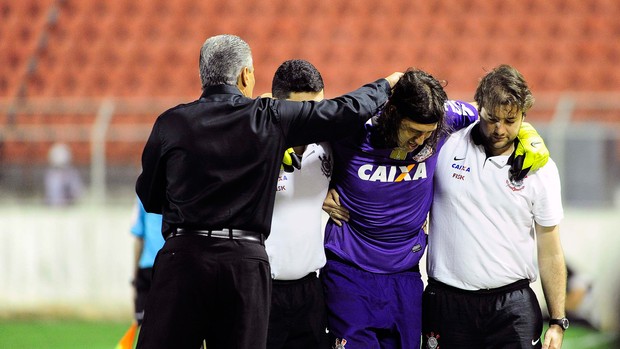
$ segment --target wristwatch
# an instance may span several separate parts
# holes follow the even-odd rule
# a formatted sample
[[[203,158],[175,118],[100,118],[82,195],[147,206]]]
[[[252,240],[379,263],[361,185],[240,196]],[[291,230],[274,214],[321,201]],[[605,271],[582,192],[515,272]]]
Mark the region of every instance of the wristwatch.
[[[568,319],[565,317],[558,319],[550,319],[549,322],[549,326],[554,325],[558,325],[564,331],[569,328],[570,323]]]

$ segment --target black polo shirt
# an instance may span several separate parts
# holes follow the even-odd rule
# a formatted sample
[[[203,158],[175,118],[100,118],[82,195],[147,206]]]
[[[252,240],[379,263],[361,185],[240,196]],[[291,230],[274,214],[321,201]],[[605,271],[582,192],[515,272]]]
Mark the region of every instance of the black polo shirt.
[[[277,180],[284,150],[289,147],[345,137],[361,127],[366,120],[377,112],[387,99],[390,89],[387,80],[381,79],[344,96],[319,102],[292,102],[267,98],[252,99],[243,96],[236,86],[220,85],[206,88],[199,100],[171,108],[157,118],[142,155],[142,172],[137,181],[136,190],[147,212],[163,213],[162,232],[164,236],[177,227],[193,229],[215,229],[230,228],[248,230],[261,233],[267,238],[270,230]]]

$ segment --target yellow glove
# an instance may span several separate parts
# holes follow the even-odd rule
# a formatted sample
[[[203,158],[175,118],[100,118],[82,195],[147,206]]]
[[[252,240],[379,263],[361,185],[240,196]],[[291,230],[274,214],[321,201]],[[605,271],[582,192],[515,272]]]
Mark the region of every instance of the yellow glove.
[[[281,167],[285,172],[293,172],[295,168],[300,169],[301,167],[301,160],[299,156],[294,152],[293,148],[289,148],[285,150],[283,159]]]
[[[549,158],[549,152],[542,138],[530,123],[523,122],[518,134],[518,140],[513,159],[510,171],[510,179],[513,180],[519,181],[523,180],[529,171],[536,171],[545,165]]]

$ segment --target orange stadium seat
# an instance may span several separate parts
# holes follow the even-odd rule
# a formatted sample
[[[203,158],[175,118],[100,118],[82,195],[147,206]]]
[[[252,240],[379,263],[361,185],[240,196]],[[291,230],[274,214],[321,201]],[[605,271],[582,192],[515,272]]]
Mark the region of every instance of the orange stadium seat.
[[[11,4],[13,7],[7,10],[9,16],[3,24],[2,35],[0,42],[0,65],[5,71],[7,76],[3,78],[4,90],[3,95],[14,96],[16,93],[29,66],[31,59],[35,57],[36,50],[44,20],[44,7],[40,4],[36,4],[32,1],[28,1],[21,5]]]
[[[606,34],[606,23],[598,18],[587,17],[585,18],[581,28],[583,36],[587,38],[595,38]]]
[[[551,19],[556,13],[557,15],[555,3],[559,1],[546,1],[528,0],[524,0],[520,2],[524,13],[532,15],[540,15],[547,16]],[[482,0],[477,2],[483,2]]]
[[[88,16],[79,16],[79,17],[67,23],[67,36],[66,40],[70,40],[74,44],[82,50],[87,50],[94,40],[96,40],[100,37],[102,30],[98,23],[95,19]]]
[[[142,144],[137,144],[125,142],[108,142],[106,145],[106,162],[109,164],[120,165],[118,164],[127,165],[136,164],[140,164],[140,153],[141,149],[137,151],[137,147]]]
[[[358,7],[365,7],[364,13],[369,16],[378,17],[394,18],[400,16],[407,16],[407,14],[414,15],[413,11],[413,4],[418,2],[414,2],[406,0],[382,1],[377,1],[367,0],[362,4],[358,4]],[[351,1],[355,3],[355,0]]]
[[[49,92],[50,88],[50,82],[49,78],[50,74],[43,74],[37,71],[32,74],[28,75],[25,79],[25,96],[36,96],[40,97],[45,96],[50,96]]]
[[[77,90],[78,95],[84,97],[108,97],[108,87],[111,83],[108,79],[108,75],[95,67],[87,65],[80,69],[79,74],[81,78],[78,83]]]
[[[112,46],[111,43],[119,44],[123,44],[131,39],[130,25],[128,20],[123,20],[122,17],[115,17],[110,15],[93,18],[84,18],[85,21],[96,21],[97,30],[90,36],[91,40],[98,41],[105,41],[108,46]]]
[[[579,90],[594,91],[602,91],[616,87],[617,88],[619,81],[615,80],[613,72],[600,64],[592,63],[590,64],[586,64],[579,67],[578,72],[580,79]]]
[[[556,12],[562,16],[573,14],[584,13],[584,11],[588,11],[588,6],[587,1],[581,0],[565,0],[563,1],[558,1],[554,4],[554,8]]]
[[[18,164],[24,164],[29,162],[30,158],[28,155],[28,146],[29,142],[17,141],[4,141],[2,145],[3,161],[4,162],[11,158],[11,163]]]
[[[217,12],[215,15],[219,16],[227,14],[234,14],[238,16],[245,16],[245,14],[249,12],[246,11],[247,2],[244,0],[229,0],[225,1],[219,1],[219,6],[215,8]]]
[[[65,97],[72,94],[69,91],[75,90],[76,81],[71,79],[67,79],[56,69],[50,69],[45,73],[38,71],[29,77],[27,88],[27,95],[32,97],[55,98]]]
[[[551,40],[582,40],[585,36],[584,26],[586,25],[587,21],[583,14],[577,13],[572,13],[557,17],[554,21],[555,25],[555,29],[552,35]],[[544,21],[549,19],[544,17],[539,20]]]
[[[29,126],[33,124],[37,124],[38,123],[43,124],[42,122],[44,119],[43,115],[40,113],[21,112],[17,112],[12,116],[13,120],[16,125],[25,125]]]
[[[0,52],[3,52],[0,56],[0,65],[14,74],[25,61],[31,53],[33,48],[31,44],[20,41],[20,39],[16,37],[7,37],[0,41]]]
[[[115,0],[113,1],[109,1],[110,5],[110,11],[109,16],[116,18],[122,18],[125,20],[129,20],[138,16],[143,12],[143,4],[146,2],[134,1],[121,1]]]
[[[321,18],[319,17],[324,6],[321,1],[289,1],[291,2],[283,1],[278,1],[278,3],[283,2],[279,7],[280,9],[278,13],[281,15],[290,15],[300,13],[304,13],[306,18]],[[288,10],[283,10],[286,8]]]
[[[588,1],[584,1],[582,4],[577,3],[577,5],[580,5],[583,13],[588,13],[594,17],[613,13],[617,14],[620,9],[620,5],[617,1],[613,0],[600,0],[598,1],[592,0]]]
[[[60,2],[62,13],[68,15],[64,18],[69,17],[73,18],[76,16],[83,15],[100,14],[106,12],[107,8],[104,3],[104,1],[98,0],[85,1],[79,0],[65,0]]]
[[[116,97],[133,97],[143,95],[141,92],[142,85],[140,79],[135,71],[131,69],[124,68],[119,70],[115,71],[110,81],[110,90],[112,95]]]
[[[539,67],[534,71],[536,71],[534,79],[538,78],[538,86],[534,85],[536,80],[532,81],[532,87],[540,91],[542,90],[551,91],[571,90],[575,90],[575,86],[569,86],[568,78],[564,67],[557,65],[548,65]]]
[[[360,0],[356,1],[349,1],[345,3],[347,4],[342,6],[342,12],[346,13],[348,17],[357,18],[371,18],[371,17],[383,14],[384,10],[388,9],[390,6],[390,4],[384,4],[384,2],[376,1],[367,1]],[[389,3],[396,3],[399,1],[392,1]]]
[[[402,38],[406,35],[403,34],[412,23],[407,22],[401,23],[393,23],[398,20],[391,20],[385,17],[375,17],[369,21],[362,17],[354,17],[349,19],[350,30],[346,34],[348,35],[348,39],[353,44],[366,47],[372,50],[374,45],[389,42],[390,39],[394,39],[398,37]],[[413,38],[407,38],[407,40],[416,40]]]
[[[33,19],[42,17],[47,14],[48,9],[52,4],[54,0],[23,0],[21,1],[12,1],[10,5],[12,8],[13,14],[23,18],[28,18]]]
[[[346,92],[367,81],[410,66],[419,67],[448,82],[447,91],[472,96],[478,78],[487,70],[500,63],[512,63],[525,74],[535,93],[564,91],[617,91],[620,84],[620,70],[615,68],[620,60],[620,45],[616,44],[620,33],[620,3],[616,0],[509,0],[500,2],[481,0],[463,0],[459,2],[346,0],[340,2],[318,1],[261,0],[249,3],[243,0],[212,1],[170,0],[135,1],[106,0],[23,0],[0,3],[0,13],[7,14],[0,29],[0,97],[14,97],[21,82],[26,81],[26,97],[176,97],[190,100],[199,96],[200,90],[197,62],[200,46],[206,37],[220,33],[234,33],[248,41],[253,50],[257,72],[257,95],[269,89],[273,71],[284,59],[301,58],[311,61],[324,75],[327,94],[333,96]],[[113,145],[112,158],[121,160],[125,154],[134,154],[127,143]],[[53,26],[45,28],[49,10],[54,4],[60,7],[58,22]],[[16,118],[19,122],[51,122],[52,118],[23,115]],[[46,48],[37,52],[37,40],[45,30],[48,36]],[[24,159],[38,151],[14,146]],[[29,57],[37,58],[36,68],[26,76]],[[54,115],[54,122],[69,122],[58,115]],[[142,122],[140,117],[130,118],[134,122]]]

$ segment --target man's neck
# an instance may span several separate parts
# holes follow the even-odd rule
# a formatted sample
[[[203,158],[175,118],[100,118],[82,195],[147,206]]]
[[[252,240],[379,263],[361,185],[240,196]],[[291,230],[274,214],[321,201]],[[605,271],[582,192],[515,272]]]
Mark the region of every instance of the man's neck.
[[[485,151],[488,156],[494,156],[511,155],[515,149],[515,143],[514,141],[505,147],[500,149],[494,148],[489,148],[489,147],[485,145]]]
[[[297,155],[303,155],[307,146],[305,145],[301,145],[303,146],[299,146],[293,147],[293,149]]]

